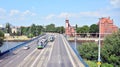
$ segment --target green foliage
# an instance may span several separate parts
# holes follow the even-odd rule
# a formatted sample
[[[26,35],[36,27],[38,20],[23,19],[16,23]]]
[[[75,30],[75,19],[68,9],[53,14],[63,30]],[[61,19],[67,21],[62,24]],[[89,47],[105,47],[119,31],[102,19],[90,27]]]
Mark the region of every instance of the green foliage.
[[[90,43],[82,43],[78,48],[78,50],[81,56],[86,59],[89,60],[97,60],[98,52],[98,47],[96,43],[88,42]]]
[[[90,26],[89,33],[99,33],[99,26],[95,24],[93,24]],[[91,34],[92,36],[96,36],[96,34]]]
[[[11,27],[10,23],[6,23],[6,33],[11,33]]]
[[[31,33],[29,33],[28,38],[32,38],[34,35]]]
[[[106,37],[104,41],[104,44],[102,48],[102,60],[105,62],[107,62],[114,65],[115,66],[119,66],[120,67],[120,31],[116,33],[113,33],[113,34]]]
[[[82,27],[78,27],[77,29],[77,33],[89,33],[89,26],[86,25]],[[87,34],[81,34],[81,36],[85,37]]]
[[[27,35],[28,37],[32,37],[37,36],[43,33],[44,32],[51,32],[64,33],[65,31],[64,27],[63,26],[59,27],[55,27],[55,25],[53,24],[47,25],[45,29],[43,26],[39,25],[32,24],[30,27],[21,27],[21,35]]]
[[[32,24],[30,27],[21,27],[21,35],[27,35],[29,37],[32,37],[40,35],[44,29],[43,30],[43,26],[39,25]],[[32,35],[33,36],[31,36],[31,35]]]
[[[100,67],[114,67],[112,64],[104,63],[100,65],[102,66]]]
[[[2,46],[3,42],[4,34],[0,29],[0,46]]]
[[[99,26],[95,24],[92,24],[90,27],[90,28],[89,32],[92,33],[99,33]]]
[[[55,32],[55,25],[53,24],[48,25],[46,27],[46,31],[49,32]]]
[[[64,27],[62,25],[61,27],[57,27],[55,28],[55,32],[60,33],[64,33],[65,31]]]
[[[90,66],[88,67],[97,67],[97,62],[93,61],[86,60],[85,62]]]
[[[4,37],[4,34],[2,30],[0,30],[0,37]]]
[[[85,60],[87,61],[85,61],[89,66],[90,67],[97,67],[98,66],[96,61]],[[115,67],[111,64],[105,63],[101,63],[101,67]]]

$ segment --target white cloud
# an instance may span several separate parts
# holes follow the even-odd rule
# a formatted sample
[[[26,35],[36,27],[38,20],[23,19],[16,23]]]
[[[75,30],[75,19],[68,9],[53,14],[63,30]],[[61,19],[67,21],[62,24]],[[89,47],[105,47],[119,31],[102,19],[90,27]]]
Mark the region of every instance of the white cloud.
[[[116,8],[120,8],[120,0],[110,0],[110,4],[112,5]]]
[[[60,13],[58,16],[58,18],[62,18],[71,17],[71,14],[70,13],[62,12],[64,13]]]
[[[1,8],[0,9],[0,13],[5,13],[7,11],[5,9]]]
[[[22,16],[26,16],[30,15],[31,16],[35,16],[37,14],[30,11],[31,10],[27,10],[23,12],[22,11]]]
[[[21,12],[18,10],[11,10],[9,15],[12,16],[19,14]]]
[[[49,20],[55,17],[55,15],[53,14],[51,14],[47,16],[44,18],[47,20]]]
[[[89,11],[87,12],[80,12],[79,16],[80,14],[80,16],[89,17],[99,17],[108,16],[108,15],[98,11],[91,12],[93,11]]]
[[[74,18],[87,17],[96,17],[97,18],[101,17],[110,16],[108,14],[100,12],[101,11],[86,11],[88,12],[83,12],[75,13],[71,13],[63,12],[57,15],[58,14],[50,14],[44,18],[48,20],[56,18],[60,19],[61,18]]]

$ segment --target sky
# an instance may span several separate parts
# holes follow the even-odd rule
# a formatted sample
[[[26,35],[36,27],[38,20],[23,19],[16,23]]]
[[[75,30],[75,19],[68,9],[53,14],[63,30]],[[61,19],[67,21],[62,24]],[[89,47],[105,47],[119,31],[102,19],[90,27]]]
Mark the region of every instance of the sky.
[[[88,25],[90,26],[92,24],[97,24],[97,23],[101,17],[109,17],[114,20],[114,24],[120,27],[120,0],[0,0],[0,24],[6,24],[8,21],[11,25],[16,26],[29,26],[33,24],[40,25],[47,25],[52,23],[56,25],[57,26],[65,26],[65,19],[68,18],[70,22],[71,25],[73,26],[77,24],[79,26]]]

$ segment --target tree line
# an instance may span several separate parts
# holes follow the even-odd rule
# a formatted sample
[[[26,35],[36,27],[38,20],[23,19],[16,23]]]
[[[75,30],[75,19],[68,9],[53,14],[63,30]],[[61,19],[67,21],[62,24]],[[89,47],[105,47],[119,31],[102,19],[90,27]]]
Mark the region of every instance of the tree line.
[[[93,24],[89,26],[87,25],[85,25],[81,27],[78,27],[76,24],[76,30],[79,35],[80,32],[80,36],[84,37],[87,36],[88,36],[88,33],[91,37],[92,36],[94,37],[99,35],[96,33],[99,33],[99,26],[97,24]],[[89,34],[90,32],[91,34]]]
[[[12,25],[10,23],[6,23],[5,29],[3,31],[4,33],[8,33],[12,36],[18,36],[25,35],[29,37],[32,37],[37,36],[43,33],[47,32],[60,33],[64,33],[65,31],[65,30],[64,26],[60,26],[56,27],[55,24],[50,24],[45,26],[41,25],[37,25],[33,24],[32,25],[27,27],[28,26],[21,26],[18,30],[17,28],[17,32],[12,32]]]

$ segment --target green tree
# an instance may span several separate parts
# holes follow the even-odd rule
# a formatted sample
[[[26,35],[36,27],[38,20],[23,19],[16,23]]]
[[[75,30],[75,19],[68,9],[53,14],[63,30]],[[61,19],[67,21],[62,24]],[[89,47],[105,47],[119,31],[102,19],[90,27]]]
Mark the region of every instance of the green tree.
[[[90,26],[89,33],[99,33],[99,26],[97,24],[93,24]],[[96,34],[92,34],[92,36],[96,36]]]
[[[2,30],[0,30],[0,46],[2,46],[4,37],[4,34]]]
[[[32,24],[30,29],[30,33],[34,36],[36,35],[36,25],[34,24]]]
[[[86,43],[82,43],[78,48],[79,53],[82,57],[83,58],[87,59],[88,60],[97,60],[98,52],[98,47],[96,43],[88,42]]]
[[[43,27],[44,26],[38,25],[36,27],[36,34],[37,36],[41,34],[41,33],[45,31]]]
[[[112,64],[116,67],[118,67],[116,66],[120,67],[120,31],[116,33],[114,33],[111,35],[109,35],[105,38],[103,47],[102,48],[102,61],[104,62],[108,62],[106,63]]]
[[[55,24],[51,24],[46,26],[46,31],[49,32],[55,32]]]
[[[62,35],[65,31],[64,27],[62,26],[58,27],[56,27],[55,30],[56,33],[62,33]]]
[[[11,27],[10,23],[6,23],[6,33],[11,33],[11,28],[10,25]]]
[[[89,33],[89,26],[86,25],[82,27],[78,27],[77,29],[77,33],[82,33],[80,35],[84,37],[88,34],[86,33]]]
[[[62,25],[61,28],[61,33],[65,33],[65,29]]]

